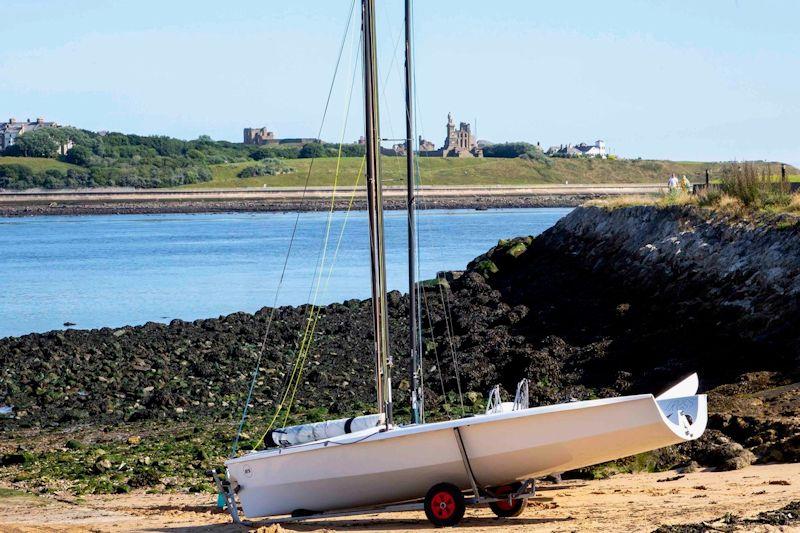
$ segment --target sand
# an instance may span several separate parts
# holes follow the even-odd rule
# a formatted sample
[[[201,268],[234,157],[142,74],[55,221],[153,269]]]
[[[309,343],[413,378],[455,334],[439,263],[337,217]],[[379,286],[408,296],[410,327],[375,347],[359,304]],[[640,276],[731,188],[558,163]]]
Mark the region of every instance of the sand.
[[[613,532],[650,531],[662,524],[694,523],[716,519],[728,513],[749,517],[763,511],[777,509],[800,498],[800,463],[756,466],[732,472],[695,472],[679,476],[673,472],[620,475],[597,481],[567,481],[556,487],[543,485],[539,499],[531,504],[521,518],[496,520],[488,509],[468,509],[461,527],[473,533],[487,531],[550,532],[595,531]],[[0,532],[98,532],[139,531],[210,532],[243,531],[238,527],[231,525],[229,516],[216,510],[210,494],[131,494],[76,497],[12,496],[0,499]],[[303,531],[333,530],[342,531],[363,530],[389,532],[418,531],[434,531],[421,512],[367,515],[301,524],[284,524],[284,529]],[[785,526],[782,530],[771,526],[759,526],[761,531],[800,531],[800,526]],[[264,528],[261,533],[280,531],[280,528]]]

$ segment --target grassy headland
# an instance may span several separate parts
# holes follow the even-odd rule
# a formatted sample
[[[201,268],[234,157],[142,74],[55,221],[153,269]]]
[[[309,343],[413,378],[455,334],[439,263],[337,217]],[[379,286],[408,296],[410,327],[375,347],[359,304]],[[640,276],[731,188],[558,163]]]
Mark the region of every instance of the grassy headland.
[[[282,144],[255,146],[213,140],[207,137],[187,141],[166,137],[133,135],[118,133],[99,134],[73,128],[51,128],[24,134],[15,144],[0,154],[0,189],[20,190],[32,188],[123,187],[150,188],[163,187],[218,188],[303,186],[314,163],[308,183],[313,186],[332,186],[338,170],[340,185],[354,184],[364,152],[363,145],[349,144],[341,146],[342,159],[338,161],[339,145],[315,142],[301,145]],[[696,182],[703,180],[706,168],[717,178],[724,163],[623,159],[554,158],[545,156],[538,147],[525,143],[494,144],[495,151],[486,152],[497,156],[478,159],[419,158],[422,184],[447,186],[458,185],[477,186],[555,184],[646,183],[665,182],[669,174],[685,175]],[[402,185],[405,181],[405,163],[402,157],[383,157],[383,166],[386,185]],[[57,156],[58,147],[69,141],[75,143],[65,156]],[[779,163],[754,163],[758,168],[778,172]],[[789,167],[789,174],[800,175],[800,169]]]
[[[474,186],[556,184],[663,183],[671,173],[685,175],[696,182],[702,180],[706,168],[715,176],[721,172],[724,163],[696,162],[677,162],[661,160],[616,160],[548,158],[536,160],[517,158],[450,159],[432,158],[419,158],[419,164],[423,185],[469,185]],[[301,187],[305,184],[311,164],[311,159],[296,159],[289,162],[294,172],[272,176],[238,177],[242,169],[259,164],[254,161],[211,165],[212,180],[185,186],[191,188],[284,187]],[[309,181],[310,186],[332,186],[337,172],[337,158],[323,158],[314,160]],[[388,185],[403,185],[405,181],[405,166],[403,158],[383,157],[384,182]],[[339,164],[339,185],[353,185],[361,164],[359,157],[345,157]],[[759,167],[768,167],[768,163],[758,163]],[[776,169],[780,166],[773,162],[772,168]]]

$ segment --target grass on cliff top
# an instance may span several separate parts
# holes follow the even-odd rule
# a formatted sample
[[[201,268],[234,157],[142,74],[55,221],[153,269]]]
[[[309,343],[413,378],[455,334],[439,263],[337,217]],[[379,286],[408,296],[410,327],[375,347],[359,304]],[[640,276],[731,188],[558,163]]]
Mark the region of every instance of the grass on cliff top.
[[[588,201],[586,205],[614,209],[646,205],[662,207],[682,206],[695,206],[723,213],[738,215],[759,214],[787,214],[800,216],[800,194],[787,195],[775,201],[746,206],[739,198],[726,194],[721,194],[712,196],[703,194],[695,195],[680,193],[668,193],[655,195],[625,195]],[[785,225],[786,221],[781,224]]]
[[[459,159],[447,158],[418,158],[423,185],[471,185],[475,186],[553,184],[656,183],[664,183],[670,173],[688,176],[697,182],[708,167],[714,176],[721,171],[723,163],[661,161],[657,160],[621,160],[545,158],[541,160],[490,158]],[[244,168],[259,165],[256,161],[215,165],[211,167],[213,177],[212,181],[187,185],[186,188],[291,187],[303,187],[311,164],[311,159],[294,159],[285,161],[295,172],[273,176],[237,177]],[[309,182],[310,186],[332,186],[336,175],[337,165],[336,157],[315,159]],[[405,182],[405,159],[397,157],[382,157],[384,184],[402,186]],[[362,158],[351,157],[341,159],[339,182],[340,186],[353,186]]]

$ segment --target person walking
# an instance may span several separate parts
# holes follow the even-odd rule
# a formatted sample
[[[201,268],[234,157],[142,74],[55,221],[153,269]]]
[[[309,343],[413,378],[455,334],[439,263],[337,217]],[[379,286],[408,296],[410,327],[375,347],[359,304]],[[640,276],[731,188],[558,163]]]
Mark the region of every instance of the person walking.
[[[668,189],[671,193],[672,192],[676,191],[679,185],[679,183],[676,174],[672,173],[668,181]]]
[[[680,185],[682,190],[686,193],[690,193],[692,189],[692,185],[688,178],[684,174],[681,179]]]

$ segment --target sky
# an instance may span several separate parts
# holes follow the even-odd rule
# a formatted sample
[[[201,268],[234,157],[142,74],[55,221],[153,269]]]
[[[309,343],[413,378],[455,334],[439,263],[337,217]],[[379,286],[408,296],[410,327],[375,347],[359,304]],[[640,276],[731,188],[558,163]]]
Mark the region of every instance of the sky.
[[[793,0],[640,0],[567,3],[523,0],[415,0],[415,60],[418,132],[441,146],[448,111],[458,121],[471,122],[479,138],[497,142],[522,140],[547,146],[603,139],[619,156],[681,160],[778,160],[800,165],[800,2]],[[43,118],[88,129],[166,135],[189,139],[204,135],[240,142],[243,126],[266,126],[280,137],[316,137],[353,142],[363,131],[356,13],[344,39],[352,0],[240,0],[233,2],[202,0],[0,0],[0,14],[4,35],[0,49],[0,118]],[[377,0],[383,138],[403,136],[402,47],[403,0]],[[333,83],[327,117],[322,121],[332,79]],[[335,69],[343,41],[339,70]]]

